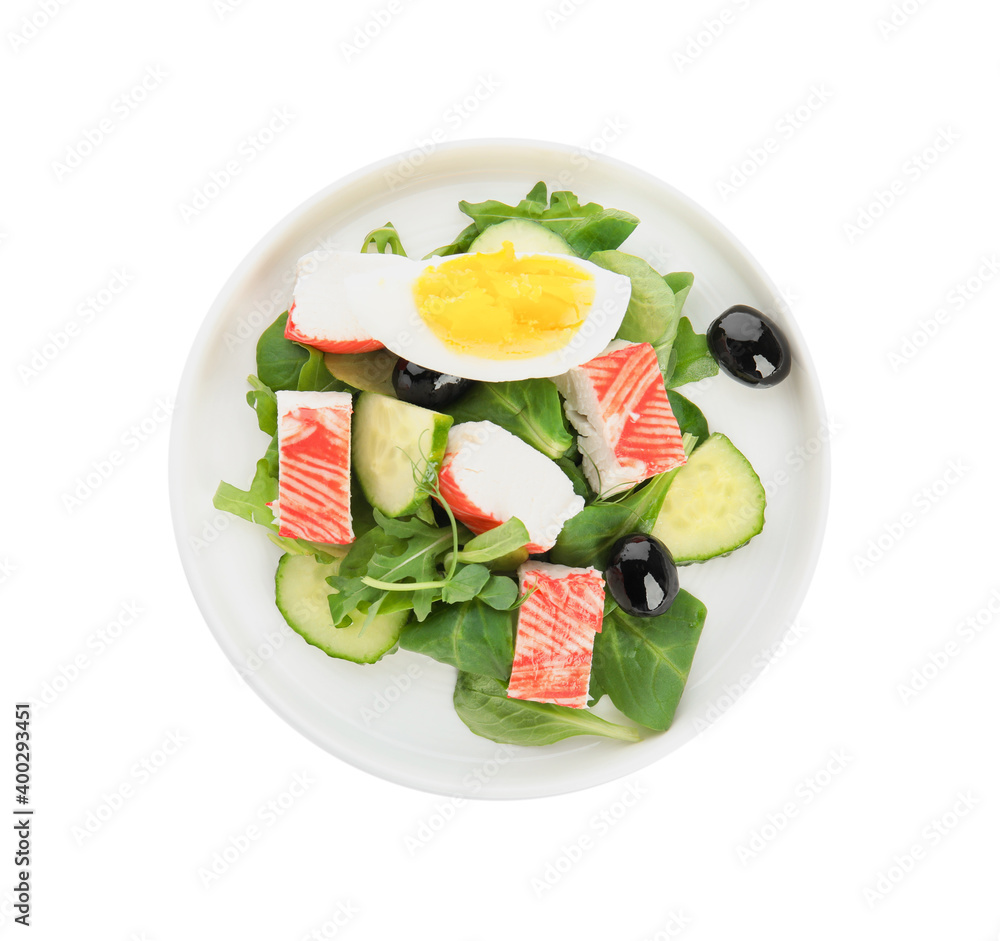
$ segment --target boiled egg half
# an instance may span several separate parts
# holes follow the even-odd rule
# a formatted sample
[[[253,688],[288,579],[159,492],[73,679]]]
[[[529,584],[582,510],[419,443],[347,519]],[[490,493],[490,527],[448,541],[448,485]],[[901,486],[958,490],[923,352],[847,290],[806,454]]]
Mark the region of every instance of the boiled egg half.
[[[470,379],[497,381],[560,375],[598,355],[614,337],[620,326],[632,293],[629,279],[579,258],[556,254],[515,252],[510,242],[504,242],[501,251],[438,257],[420,261],[395,256],[389,265],[387,256],[331,252],[325,262],[341,297],[330,299],[328,318],[349,314],[353,323],[393,353],[433,370]],[[327,333],[336,333],[336,324],[330,324]]]

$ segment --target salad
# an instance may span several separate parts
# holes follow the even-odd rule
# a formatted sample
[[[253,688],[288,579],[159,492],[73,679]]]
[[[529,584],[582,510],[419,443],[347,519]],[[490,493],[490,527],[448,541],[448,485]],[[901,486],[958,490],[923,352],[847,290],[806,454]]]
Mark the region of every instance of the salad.
[[[683,566],[729,555],[764,529],[765,491],[747,458],[677,389],[723,370],[742,383],[767,387],[787,376],[791,355],[779,328],[761,313],[743,305],[727,310],[701,335],[681,312],[695,279],[690,272],[657,273],[647,261],[618,249],[640,222],[637,217],[537,185],[515,206],[492,200],[458,205],[472,221],[453,241],[418,260],[409,257],[391,222],[367,234],[359,252],[313,252],[299,260],[292,305],[261,334],[246,397],[268,442],[247,490],[221,482],[213,505],[259,525],[282,552],[275,574],[275,604],[291,628],[324,654],[364,667],[405,648],[456,668],[454,708],[471,732],[503,744],[544,745],[580,734],[637,742],[644,731],[669,729],[685,686],[707,614],[705,606],[681,587]],[[614,723],[591,710],[605,696],[624,718]]]

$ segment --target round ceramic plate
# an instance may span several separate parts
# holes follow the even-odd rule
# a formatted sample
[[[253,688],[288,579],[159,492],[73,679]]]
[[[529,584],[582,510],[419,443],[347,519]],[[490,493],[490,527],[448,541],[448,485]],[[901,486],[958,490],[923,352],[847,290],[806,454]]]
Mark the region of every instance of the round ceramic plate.
[[[442,145],[432,153],[390,158],[329,186],[298,208],[263,238],[225,285],[194,342],[179,393],[171,437],[170,484],[174,523],[186,574],[205,619],[235,667],[266,702],[292,726],[335,756],[388,780],[440,794],[492,798],[534,797],[569,792],[616,779],[664,757],[698,734],[750,684],[794,620],[818,556],[827,507],[829,470],[819,386],[800,335],[773,285],[742,246],[708,214],[660,180],[623,163],[554,144],[500,140]],[[742,386],[723,374],[682,389],[702,408],[713,430],[725,432],[753,463],[768,491],[767,523],[762,534],[730,557],[681,568],[681,585],[705,602],[709,613],[686,690],[672,728],[633,745],[582,736],[539,748],[501,746],[472,734],[451,707],[455,670],[414,653],[401,651],[364,667],[330,658],[291,632],[274,606],[273,575],[279,553],[260,527],[214,511],[211,499],[220,479],[245,488],[267,443],[244,399],[258,335],[290,302],[295,261],[319,247],[358,250],[367,231],[391,219],[412,257],[449,242],[470,221],[456,208],[460,199],[517,202],[541,179],[553,190],[573,190],[582,200],[631,211],[642,221],[622,250],[644,257],[659,271],[692,271],[696,280],[684,310],[700,332],[724,309],[739,302],[768,312],[785,330],[792,346],[794,369],[785,382],[765,391]]]

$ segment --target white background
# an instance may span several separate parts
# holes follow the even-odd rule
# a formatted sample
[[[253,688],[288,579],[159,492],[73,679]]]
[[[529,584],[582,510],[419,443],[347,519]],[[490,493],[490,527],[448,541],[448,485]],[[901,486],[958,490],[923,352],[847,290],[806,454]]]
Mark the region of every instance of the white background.
[[[9,645],[2,666],[4,701],[39,700],[60,675],[62,692],[34,717],[34,931],[37,937],[299,939],[312,931],[345,938],[673,937],[998,938],[1000,788],[997,607],[995,388],[998,148],[996,39],[1000,10],[986,0],[802,3],[785,0],[735,0],[663,5],[635,0],[485,4],[440,0],[363,4],[190,0],[157,6],[102,0],[85,4],[9,1],[0,15],[3,122],[0,258],[6,308],[1,380],[8,405],[0,582]],[[440,140],[501,136],[547,139],[607,152],[664,178],[708,208],[743,240],[786,294],[815,357],[832,421],[833,503],[821,564],[790,642],[760,680],[698,740],[633,778],[562,798],[461,806],[375,779],[326,755],[281,722],[235,675],[193,604],[177,558],[166,495],[167,411],[192,339],[217,290],[259,237],[302,200],[347,172],[436,135]],[[222,877],[205,884],[197,873],[253,823],[262,834]],[[80,506],[66,506],[78,478],[120,446],[126,459]],[[241,171],[197,216],[181,209],[233,157]],[[8,903],[15,869],[5,848],[0,881],[0,937],[19,937]],[[126,784],[127,797],[96,833],[81,840],[79,828]],[[291,116],[269,146],[245,154],[276,108]],[[101,311],[80,311],[119,271],[128,285]],[[264,819],[296,777],[311,782],[271,826]],[[139,613],[113,640],[105,628],[131,604]],[[1,773],[5,807],[14,772],[9,758]]]

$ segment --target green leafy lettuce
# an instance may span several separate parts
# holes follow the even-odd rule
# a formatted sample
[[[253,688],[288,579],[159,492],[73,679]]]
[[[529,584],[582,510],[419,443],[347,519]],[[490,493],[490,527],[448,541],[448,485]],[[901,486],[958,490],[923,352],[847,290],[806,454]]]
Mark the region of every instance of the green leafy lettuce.
[[[594,735],[634,743],[641,737],[635,729],[611,723],[586,710],[508,698],[505,684],[495,677],[459,672],[453,699],[457,714],[473,733],[497,742],[521,745],[547,745],[576,735]]]
[[[399,234],[391,221],[373,230],[366,235],[361,248],[361,253],[368,253],[371,246],[374,246],[376,252],[382,254],[390,253],[397,255],[406,256]]]
[[[635,532],[650,532],[661,508],[675,471],[669,471],[655,477],[648,483],[633,490],[626,496],[614,502],[597,501],[588,506],[565,524],[551,553],[552,562],[572,566],[594,566],[602,571],[606,568],[608,555],[614,543],[622,536]]]
[[[587,258],[594,252],[618,248],[638,225],[639,220],[632,214],[616,209],[607,209],[594,202],[581,205],[575,194],[567,191],[555,191],[548,200],[546,183],[540,181],[515,207],[496,200],[473,203],[463,200],[458,204],[461,211],[472,218],[478,235],[492,225],[512,219],[527,219],[541,224],[560,235],[580,257]]]
[[[489,420],[510,432],[554,460],[564,456],[574,443],[573,435],[568,431],[558,391],[550,379],[535,379],[490,383],[478,383],[465,395],[442,410],[453,417],[456,423]]]
[[[670,726],[686,683],[706,616],[705,605],[682,589],[670,608],[663,615],[635,619],[617,608],[605,615],[601,632],[595,639],[593,673],[596,684],[625,716],[648,728],[662,731]]]

